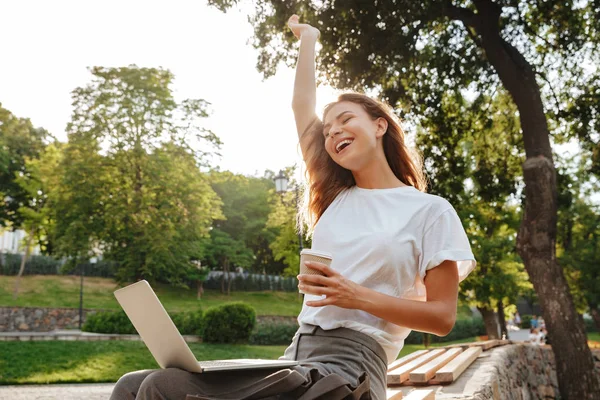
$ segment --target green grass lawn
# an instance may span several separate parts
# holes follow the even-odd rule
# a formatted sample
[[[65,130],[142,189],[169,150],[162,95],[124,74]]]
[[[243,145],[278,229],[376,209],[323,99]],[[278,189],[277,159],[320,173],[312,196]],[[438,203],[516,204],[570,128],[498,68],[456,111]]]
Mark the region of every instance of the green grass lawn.
[[[594,333],[588,333],[588,340],[593,341],[600,342],[600,333],[596,332]]]
[[[79,383],[90,382],[114,382],[125,373],[134,370],[159,368],[150,353],[142,342],[120,341],[90,342],[56,341],[46,342],[0,342],[0,385],[13,384]],[[215,344],[189,343],[190,347],[198,359],[209,360],[213,359],[256,358],[276,359],[283,354],[286,346],[219,345]]]
[[[49,341],[47,342],[0,342],[0,385],[13,384],[77,383],[92,382],[114,382],[125,373],[134,370],[158,368],[152,356],[142,342],[121,341],[80,342],[76,341]],[[275,359],[282,355],[286,346],[223,345],[199,343],[189,343],[190,347],[198,359],[204,360],[242,358],[256,358]],[[406,345],[401,351],[400,356],[425,348],[421,345]],[[475,341],[475,337],[459,341],[432,345],[436,347],[454,343]]]
[[[206,291],[202,299],[197,301],[195,289],[188,290],[161,284],[155,284],[154,289],[163,304],[168,311],[181,311],[192,310],[199,306],[205,309],[212,306],[232,301],[243,301],[253,306],[259,315],[297,316],[301,308],[301,300],[297,293],[291,292],[233,292],[230,296],[224,295],[217,291]],[[45,307],[57,308],[62,307],[79,308],[80,279],[76,276],[55,276],[36,275],[22,277],[20,285],[19,297],[16,301],[12,298],[15,276],[0,276],[0,306]],[[118,287],[112,279],[93,277],[86,277],[84,281],[84,296],[83,300],[84,308],[95,309],[111,309],[118,310],[120,307],[114,297],[113,293]]]

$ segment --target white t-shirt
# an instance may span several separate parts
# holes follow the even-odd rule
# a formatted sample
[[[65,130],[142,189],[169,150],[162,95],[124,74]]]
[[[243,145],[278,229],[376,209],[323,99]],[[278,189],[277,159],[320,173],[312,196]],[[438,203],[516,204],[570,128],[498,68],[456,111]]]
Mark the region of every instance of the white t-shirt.
[[[312,245],[313,250],[327,252],[333,255],[331,268],[358,284],[384,294],[407,299],[425,301],[426,293],[423,281],[427,271],[447,260],[457,261],[460,281],[464,279],[475,267],[475,260],[461,222],[451,204],[441,197],[424,193],[410,186],[386,189],[365,189],[355,186],[340,193],[320,218],[314,230]],[[326,330],[344,327],[356,330],[373,336],[385,350],[389,363],[397,358],[410,329],[393,324],[364,311],[333,306],[311,307],[304,304],[297,322],[316,325]],[[304,302],[321,298],[320,296],[306,295]]]

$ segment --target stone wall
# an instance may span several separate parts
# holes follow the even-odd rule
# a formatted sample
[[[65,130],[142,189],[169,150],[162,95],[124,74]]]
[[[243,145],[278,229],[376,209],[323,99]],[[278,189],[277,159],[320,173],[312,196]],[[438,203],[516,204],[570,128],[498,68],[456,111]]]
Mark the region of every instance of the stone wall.
[[[77,329],[79,322],[79,308],[48,308],[26,307],[0,307],[0,332],[11,332],[15,331],[28,332],[46,332],[54,330],[69,329]],[[83,323],[87,314],[96,312],[99,310],[93,310],[83,309]]]
[[[46,308],[24,307],[0,307],[0,332],[47,332],[55,330],[70,329],[77,329],[79,321],[79,309],[75,308]],[[275,322],[279,322],[296,323],[296,317],[265,316],[257,316],[258,323]],[[83,309],[83,323],[87,314],[92,314],[101,310]]]
[[[471,399],[519,399],[553,399],[558,398],[558,387],[554,355],[550,346],[543,346],[524,344],[502,346],[489,354],[489,359],[482,358],[482,365],[475,371],[484,383]]]
[[[472,400],[540,400],[559,399],[559,394],[554,356],[550,346],[539,346],[527,344],[513,344],[499,347],[483,352],[479,358],[459,377],[457,381],[449,385],[436,387],[436,399],[443,400],[449,399]],[[595,350],[596,357],[600,357],[600,350]]]

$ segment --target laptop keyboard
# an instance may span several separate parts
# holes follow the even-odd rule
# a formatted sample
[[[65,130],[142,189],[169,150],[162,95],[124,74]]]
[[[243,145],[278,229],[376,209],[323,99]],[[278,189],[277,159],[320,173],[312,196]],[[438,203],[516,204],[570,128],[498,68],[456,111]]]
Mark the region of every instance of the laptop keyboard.
[[[199,362],[199,365],[204,368],[215,367],[225,367],[229,366],[248,365],[243,363],[232,361],[234,362],[226,361],[215,360],[213,361],[205,361]]]

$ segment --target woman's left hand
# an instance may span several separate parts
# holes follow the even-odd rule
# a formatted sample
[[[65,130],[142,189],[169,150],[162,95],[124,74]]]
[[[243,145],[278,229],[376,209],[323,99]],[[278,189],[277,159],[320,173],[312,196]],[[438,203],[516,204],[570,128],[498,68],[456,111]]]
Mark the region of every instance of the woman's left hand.
[[[305,294],[318,295],[325,295],[325,299],[314,301],[306,301],[307,306],[319,307],[329,305],[334,305],[342,308],[353,309],[358,309],[361,303],[361,296],[365,288],[347,279],[323,263],[313,262],[305,262],[306,266],[312,269],[321,271],[326,276],[304,274],[298,275],[299,283],[299,287]],[[311,284],[323,285],[321,286],[312,286]]]

